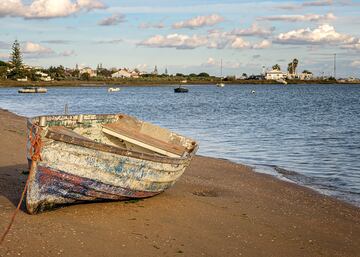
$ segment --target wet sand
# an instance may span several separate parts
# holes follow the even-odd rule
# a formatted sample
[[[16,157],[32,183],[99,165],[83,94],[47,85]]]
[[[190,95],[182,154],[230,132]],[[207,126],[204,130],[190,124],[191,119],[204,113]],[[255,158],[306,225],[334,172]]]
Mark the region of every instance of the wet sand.
[[[332,198],[321,195],[309,189],[262,174],[255,173],[248,167],[223,160],[197,156],[181,178],[173,188],[158,196],[137,202],[111,202],[76,205],[32,216],[26,213],[24,207],[19,213],[12,229],[0,249],[0,256],[27,256],[31,257],[48,256],[243,256],[337,256],[349,257],[360,255],[360,209]],[[27,167],[25,155],[25,118],[0,110],[0,234],[2,234],[9,221],[21,194],[27,175],[23,174]]]

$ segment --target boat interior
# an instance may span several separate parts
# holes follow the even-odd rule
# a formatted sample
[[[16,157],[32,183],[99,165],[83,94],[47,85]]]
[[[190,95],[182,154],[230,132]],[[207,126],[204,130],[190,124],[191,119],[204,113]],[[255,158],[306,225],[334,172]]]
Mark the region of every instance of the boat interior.
[[[31,119],[30,122],[44,128],[48,131],[80,140],[91,141],[116,147],[127,150],[143,153],[176,158],[184,157],[190,154],[197,147],[197,143],[193,140],[180,135],[169,130],[135,118],[124,114],[115,114],[113,115],[73,115],[51,116],[42,116]]]

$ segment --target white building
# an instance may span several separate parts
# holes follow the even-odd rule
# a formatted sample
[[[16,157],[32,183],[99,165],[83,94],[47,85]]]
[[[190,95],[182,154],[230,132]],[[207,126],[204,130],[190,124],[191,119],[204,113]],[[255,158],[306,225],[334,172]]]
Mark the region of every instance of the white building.
[[[27,82],[28,80],[27,76],[24,78],[17,78],[17,81],[22,82]]]
[[[134,78],[139,78],[140,75],[139,72],[138,72],[134,70],[132,71],[131,72],[131,77]]]
[[[279,70],[270,70],[272,71],[267,71],[265,75],[265,79],[268,80],[274,80],[285,79],[287,76],[287,74]]]
[[[52,81],[53,79],[47,74],[40,71],[36,71],[35,74],[39,76],[40,76],[40,80],[43,81]]]
[[[125,69],[120,69],[120,70],[116,72],[111,75],[113,79],[114,78],[130,78],[131,76],[131,72],[130,72]]]
[[[135,71],[131,71],[125,68],[123,69],[121,69],[111,75],[113,79],[114,78],[139,78],[139,73]]]
[[[302,80],[309,80],[313,79],[313,75],[312,73],[308,73],[307,72],[299,74],[299,79]]]
[[[92,68],[88,67],[85,67],[79,70],[80,75],[86,73],[87,73],[91,76],[89,77],[96,77],[97,75],[96,70],[95,72]]]

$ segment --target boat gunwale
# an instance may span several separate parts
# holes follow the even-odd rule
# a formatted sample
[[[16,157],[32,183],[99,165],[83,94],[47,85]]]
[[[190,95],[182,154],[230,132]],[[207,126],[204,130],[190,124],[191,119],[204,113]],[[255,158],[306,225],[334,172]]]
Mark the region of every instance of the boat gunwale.
[[[94,141],[90,139],[83,139],[77,138],[53,131],[47,130],[44,136],[49,139],[78,146],[87,148],[89,149],[101,151],[128,157],[150,161],[169,164],[181,165],[192,158],[198,150],[199,146],[196,141],[192,140],[195,142],[193,149],[184,156],[180,157],[176,157],[160,156],[153,154],[143,153],[136,151],[124,149],[119,147],[106,144]],[[31,129],[32,126],[36,127],[37,132],[41,127],[33,122],[36,119],[40,119],[40,117],[64,117],[79,116],[77,115],[45,115],[43,116],[38,116],[27,119],[27,128]],[[113,118],[114,114],[88,114],[93,115],[99,118]],[[121,114],[115,114],[117,115],[123,115]]]

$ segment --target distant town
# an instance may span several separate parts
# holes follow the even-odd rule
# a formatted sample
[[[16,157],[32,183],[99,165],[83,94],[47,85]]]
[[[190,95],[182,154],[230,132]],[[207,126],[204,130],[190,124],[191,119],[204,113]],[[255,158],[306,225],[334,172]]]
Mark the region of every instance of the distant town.
[[[210,75],[206,72],[186,74],[179,73],[171,74],[165,68],[164,72],[159,72],[156,65],[151,73],[137,69],[121,68],[104,68],[102,64],[98,64],[96,69],[89,67],[80,67],[68,68],[61,65],[56,67],[51,65],[49,68],[36,67],[32,67],[23,63],[20,45],[18,41],[15,41],[12,47],[12,51],[8,62],[0,61],[0,85],[14,85],[28,83],[38,84],[42,83],[59,85],[69,83],[77,84],[81,83],[86,84],[92,83],[97,84],[105,83],[112,84],[162,84],[185,83],[196,83],[203,84],[222,81],[225,83],[237,83],[241,84],[248,83],[264,83],[271,84],[279,83],[283,84],[292,83],[298,84],[305,83],[330,83],[360,83],[360,79],[351,77],[347,78],[336,78],[336,69],[334,65],[334,76],[325,76],[315,77],[311,71],[305,70],[298,72],[297,68],[299,61],[295,58],[289,63],[286,71],[283,71],[278,64],[274,64],[270,70],[263,67],[262,74],[248,74],[244,73],[240,76],[222,76],[218,77]]]

